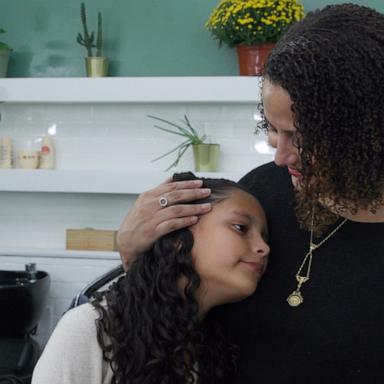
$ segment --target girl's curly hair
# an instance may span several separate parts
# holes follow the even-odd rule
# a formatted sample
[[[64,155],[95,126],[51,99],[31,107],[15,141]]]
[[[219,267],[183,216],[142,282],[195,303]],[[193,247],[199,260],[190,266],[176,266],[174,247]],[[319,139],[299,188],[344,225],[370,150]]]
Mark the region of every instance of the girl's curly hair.
[[[110,287],[108,291],[98,294],[93,302],[100,315],[96,322],[99,343],[103,351],[103,358],[110,363],[114,373],[113,383],[152,384],[177,384],[194,383],[194,376],[205,383],[224,383],[235,373],[237,353],[236,347],[227,342],[224,331],[214,313],[209,313],[203,321],[199,318],[199,309],[195,294],[200,284],[200,278],[194,267],[191,255],[194,240],[190,229],[181,229],[164,236],[155,243],[152,249],[137,257],[126,274]],[[203,186],[212,190],[211,196],[195,203],[208,202],[216,203],[227,197],[235,189],[246,189],[234,182],[222,179],[203,179]],[[192,173],[174,174],[174,180],[184,180],[197,179]],[[182,276],[186,282],[185,288],[182,293],[178,284]]]
[[[277,44],[270,56],[265,69],[265,77],[274,84],[281,86],[288,92],[293,102],[294,123],[297,130],[297,144],[299,148],[302,166],[301,188],[297,193],[297,213],[302,225],[309,227],[312,209],[316,210],[316,230],[321,230],[336,219],[330,211],[338,213],[345,211],[354,213],[359,209],[368,209],[374,212],[383,203],[384,155],[384,15],[367,7],[350,4],[328,6],[309,14],[301,21],[292,26]],[[329,210],[324,209],[319,202],[326,200]],[[266,130],[267,125],[264,119],[260,126]]]

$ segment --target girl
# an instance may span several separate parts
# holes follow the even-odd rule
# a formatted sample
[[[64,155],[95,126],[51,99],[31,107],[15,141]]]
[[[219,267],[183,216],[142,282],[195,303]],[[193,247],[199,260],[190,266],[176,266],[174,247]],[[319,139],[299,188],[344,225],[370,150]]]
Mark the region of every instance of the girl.
[[[97,296],[92,303],[88,303],[67,312],[59,323],[46,347],[33,375],[33,384],[58,384],[161,383],[168,384],[204,382],[209,383],[223,383],[235,372],[236,352],[235,347],[228,343],[216,318],[207,314],[210,309],[221,304],[242,300],[253,293],[266,267],[269,248],[266,243],[267,227],[264,213],[256,198],[236,183],[221,179],[202,179],[203,187],[211,190],[211,196],[196,203],[201,204],[209,202],[213,207],[210,212],[188,228],[172,232],[156,241],[153,247],[135,260],[126,274],[106,292]],[[194,179],[194,175],[189,173],[174,176],[175,181]],[[167,206],[167,199],[161,195],[156,203],[162,209]]]

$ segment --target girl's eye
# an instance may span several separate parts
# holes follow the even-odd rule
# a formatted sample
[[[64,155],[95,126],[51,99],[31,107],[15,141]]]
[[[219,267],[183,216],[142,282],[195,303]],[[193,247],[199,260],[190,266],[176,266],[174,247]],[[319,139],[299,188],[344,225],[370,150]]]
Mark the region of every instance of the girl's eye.
[[[241,233],[246,233],[247,229],[248,228],[244,225],[240,224],[235,224],[233,225],[236,230],[237,231]]]

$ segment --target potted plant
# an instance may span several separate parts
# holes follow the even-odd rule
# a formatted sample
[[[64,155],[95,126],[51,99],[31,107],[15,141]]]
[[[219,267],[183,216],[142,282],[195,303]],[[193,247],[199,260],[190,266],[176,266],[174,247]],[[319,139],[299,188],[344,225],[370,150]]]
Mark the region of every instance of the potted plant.
[[[102,55],[102,48],[103,44],[102,35],[102,17],[100,12],[98,12],[97,37],[96,35],[96,41],[94,32],[89,33],[87,23],[86,13],[85,9],[85,5],[82,1],[81,6],[81,19],[83,27],[83,36],[80,32],[77,36],[77,42],[86,48],[88,56],[85,58],[86,64],[86,72],[88,77],[99,77],[106,76],[108,71],[108,62],[107,58]],[[96,48],[96,52],[93,56],[93,48]]]
[[[240,75],[261,75],[266,60],[270,51],[283,33],[294,23],[300,20],[304,17],[304,9],[299,0],[221,0],[217,7],[214,9],[205,25],[207,29],[211,32],[215,39],[219,40],[220,45],[224,43],[231,47],[236,47],[238,56]]]
[[[10,46],[3,42],[0,42],[0,77],[5,77],[7,76],[7,72],[10,55],[10,54],[12,50]],[[6,32],[4,29],[0,28],[0,34],[2,34]]]
[[[205,143],[206,138],[205,134],[201,135],[194,129],[186,115],[184,116],[184,120],[182,120],[183,126],[155,116],[148,115],[148,117],[156,120],[173,128],[166,128],[161,126],[155,125],[156,128],[169,133],[183,137],[185,140],[173,149],[162,155],[152,160],[152,161],[156,161],[177,151],[177,156],[175,161],[166,169],[167,171],[173,167],[177,166],[181,158],[188,148],[192,146],[194,157],[195,171],[200,171],[213,172],[218,170],[218,161],[219,157],[220,145],[216,144]]]

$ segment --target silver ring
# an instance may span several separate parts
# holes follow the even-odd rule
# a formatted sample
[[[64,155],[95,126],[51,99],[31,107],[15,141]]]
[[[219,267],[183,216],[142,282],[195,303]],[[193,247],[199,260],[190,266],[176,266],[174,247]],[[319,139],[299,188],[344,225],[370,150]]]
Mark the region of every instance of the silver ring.
[[[160,196],[158,200],[159,204],[161,208],[165,208],[168,204],[168,201],[166,197],[164,196]]]

